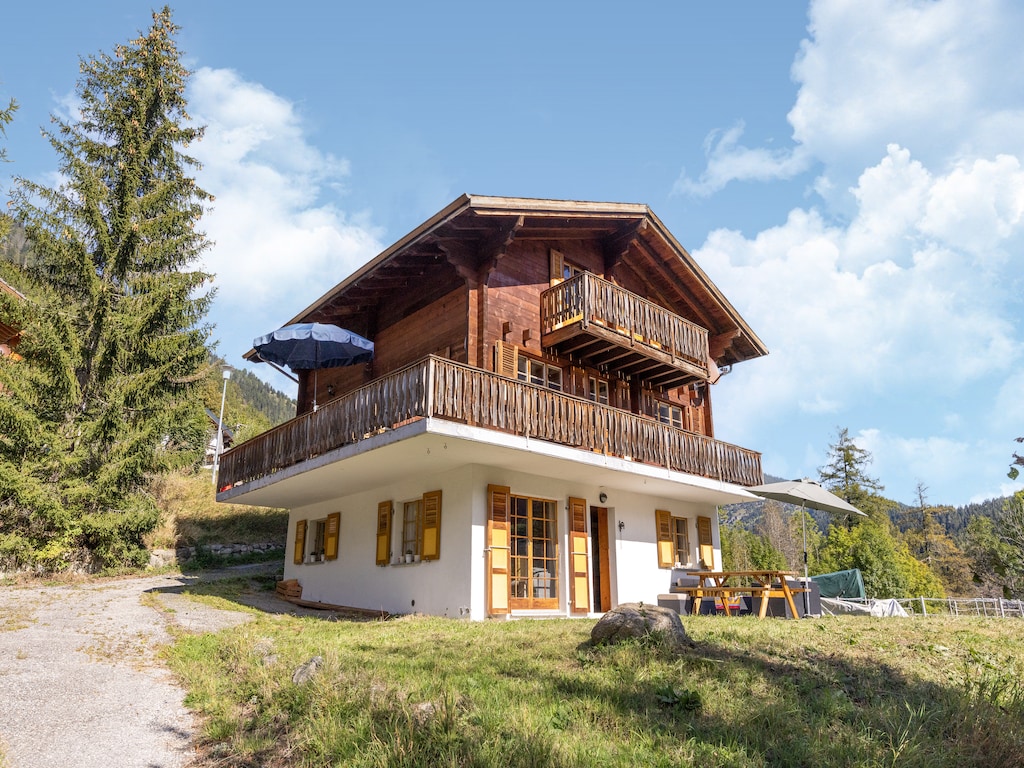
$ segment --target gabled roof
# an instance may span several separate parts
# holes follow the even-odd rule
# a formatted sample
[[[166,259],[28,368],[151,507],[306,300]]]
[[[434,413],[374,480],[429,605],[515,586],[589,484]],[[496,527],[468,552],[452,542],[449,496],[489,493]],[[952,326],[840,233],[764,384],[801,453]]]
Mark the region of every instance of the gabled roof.
[[[362,315],[398,290],[414,285],[430,268],[443,263],[461,275],[476,276],[503,256],[511,243],[522,240],[597,240],[602,244],[607,272],[630,272],[637,281],[648,286],[647,296],[670,310],[695,321],[709,330],[712,357],[722,366],[767,354],[767,348],[736,310],[647,205],[639,204],[462,195],[283,324],[318,321],[345,324],[346,319]]]

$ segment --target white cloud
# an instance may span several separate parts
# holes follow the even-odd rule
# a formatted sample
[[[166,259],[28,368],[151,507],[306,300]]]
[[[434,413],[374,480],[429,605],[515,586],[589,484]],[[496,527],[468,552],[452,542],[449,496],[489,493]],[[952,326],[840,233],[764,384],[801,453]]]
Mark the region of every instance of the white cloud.
[[[216,334],[221,340],[220,353],[234,363],[250,347],[253,338],[276,328],[381,250],[379,231],[370,224],[367,213],[350,214],[338,207],[337,195],[350,171],[348,161],[322,153],[308,141],[302,118],[291,102],[230,70],[198,69],[190,85],[190,105],[196,123],[207,125],[205,137],[192,149],[204,166],[197,176],[201,186],[216,197],[212,209],[202,221],[215,246],[205,255],[205,268],[216,274],[217,297],[210,317],[218,324]]]
[[[1024,113],[1018,97],[1024,86],[1024,48],[1018,43],[1024,23],[1024,6],[1005,0],[827,0],[814,0],[809,6],[809,38],[803,41],[790,73],[799,86],[797,100],[786,117],[792,127],[792,146],[787,149],[750,148],[739,144],[743,123],[722,132],[712,131],[706,144],[707,166],[696,182],[683,171],[673,191],[698,196],[711,194],[733,181],[788,179],[820,163],[825,169],[813,188],[827,200],[844,193],[853,179],[892,143],[910,148],[929,168],[960,158],[1024,155]]]
[[[799,147],[794,150],[770,150],[762,148],[753,149],[739,144],[745,126],[741,121],[725,132],[714,131],[705,139],[704,148],[708,164],[698,180],[689,179],[684,169],[674,185],[673,192],[700,197],[706,197],[722,189],[730,182],[736,180],[750,180],[765,181],[773,179],[788,179],[806,171],[809,165],[809,157]]]
[[[800,91],[788,118],[794,129],[790,154],[741,148],[736,130],[713,146],[699,184],[682,178],[675,190],[696,194],[718,190],[731,180],[788,178],[797,161],[824,168],[813,187],[825,205],[792,210],[785,222],[748,238],[735,231],[714,231],[694,254],[770,347],[770,357],[744,365],[741,377],[718,388],[716,419],[720,432],[766,448],[766,459],[794,473],[812,471],[821,460],[805,445],[788,444],[788,427],[823,432],[837,424],[850,426],[875,456],[875,472],[896,498],[911,500],[914,475],[932,487],[937,501],[967,502],[981,486],[994,496],[1007,490],[1008,429],[1024,433],[1024,380],[1016,373],[1024,356],[1024,316],[1017,254],[1024,245],[1024,113],[1018,101],[1024,79],[1023,6],[998,1],[833,0],[811,3],[809,33],[792,70]]]

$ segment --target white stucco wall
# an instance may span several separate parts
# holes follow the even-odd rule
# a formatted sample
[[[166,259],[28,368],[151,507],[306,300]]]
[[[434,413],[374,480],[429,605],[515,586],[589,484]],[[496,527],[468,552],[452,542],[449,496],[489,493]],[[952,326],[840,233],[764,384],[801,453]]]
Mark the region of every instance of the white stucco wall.
[[[608,509],[611,604],[640,601],[655,603],[658,595],[669,591],[672,570],[657,567],[655,512],[658,508],[687,519],[692,568],[698,565],[696,519],[699,514],[712,518],[717,567],[721,567],[717,513],[714,506],[569,482],[558,478],[513,472],[499,466],[470,465],[443,474],[401,478],[372,490],[293,510],[290,515],[285,578],[297,578],[303,586],[303,599],[397,613],[420,612],[434,615],[486,619],[486,561],[487,485],[509,486],[512,494],[556,501],[558,513],[559,615],[569,615],[568,563],[569,551],[567,498],[582,497],[589,506],[603,506]],[[393,552],[399,552],[402,504],[432,490],[442,490],[441,557],[435,561],[379,567],[375,565],[377,505],[380,501],[393,500],[395,513],[392,523]],[[292,556],[296,521],[321,519],[333,512],[341,512],[337,561],[295,565]],[[603,505],[598,500],[602,489],[609,496]],[[590,553],[591,570],[596,558]]]
[[[467,468],[439,475],[404,478],[370,491],[292,510],[289,517],[289,537],[285,567],[285,579],[297,578],[303,587],[302,599],[396,613],[418,612],[453,617],[467,616],[471,601],[471,582],[467,555],[473,548],[470,516],[473,506],[468,479],[471,471]],[[402,502],[418,499],[427,491],[442,491],[440,554],[439,560],[408,564],[376,566],[376,531],[378,502],[394,501],[395,514],[392,523],[393,552],[397,553],[400,546]],[[305,519],[312,522],[333,512],[340,512],[339,553],[336,561],[297,565],[293,563],[295,527],[298,520]]]

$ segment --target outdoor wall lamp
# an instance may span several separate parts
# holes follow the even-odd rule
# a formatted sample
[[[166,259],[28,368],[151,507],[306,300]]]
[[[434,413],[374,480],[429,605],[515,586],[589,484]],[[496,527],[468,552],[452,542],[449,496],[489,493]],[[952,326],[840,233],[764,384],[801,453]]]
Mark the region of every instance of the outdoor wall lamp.
[[[607,494],[603,492],[602,491],[599,495],[599,501],[604,504],[607,500]]]
[[[327,392],[329,396],[333,396],[335,393],[335,388],[333,384],[328,384],[327,388]]]
[[[624,521],[620,520],[619,522],[618,520],[618,529],[621,533],[624,529],[625,525]]]

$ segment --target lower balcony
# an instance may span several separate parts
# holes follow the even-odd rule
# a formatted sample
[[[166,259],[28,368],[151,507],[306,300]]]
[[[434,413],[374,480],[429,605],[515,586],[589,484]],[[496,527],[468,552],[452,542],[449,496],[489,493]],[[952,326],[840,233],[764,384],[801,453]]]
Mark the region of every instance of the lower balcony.
[[[341,448],[373,439],[418,420],[436,419],[570,447],[740,486],[762,484],[761,454],[624,411],[441,358],[430,356],[294,419],[230,449],[220,459],[218,491],[233,496],[235,488],[260,481]]]

